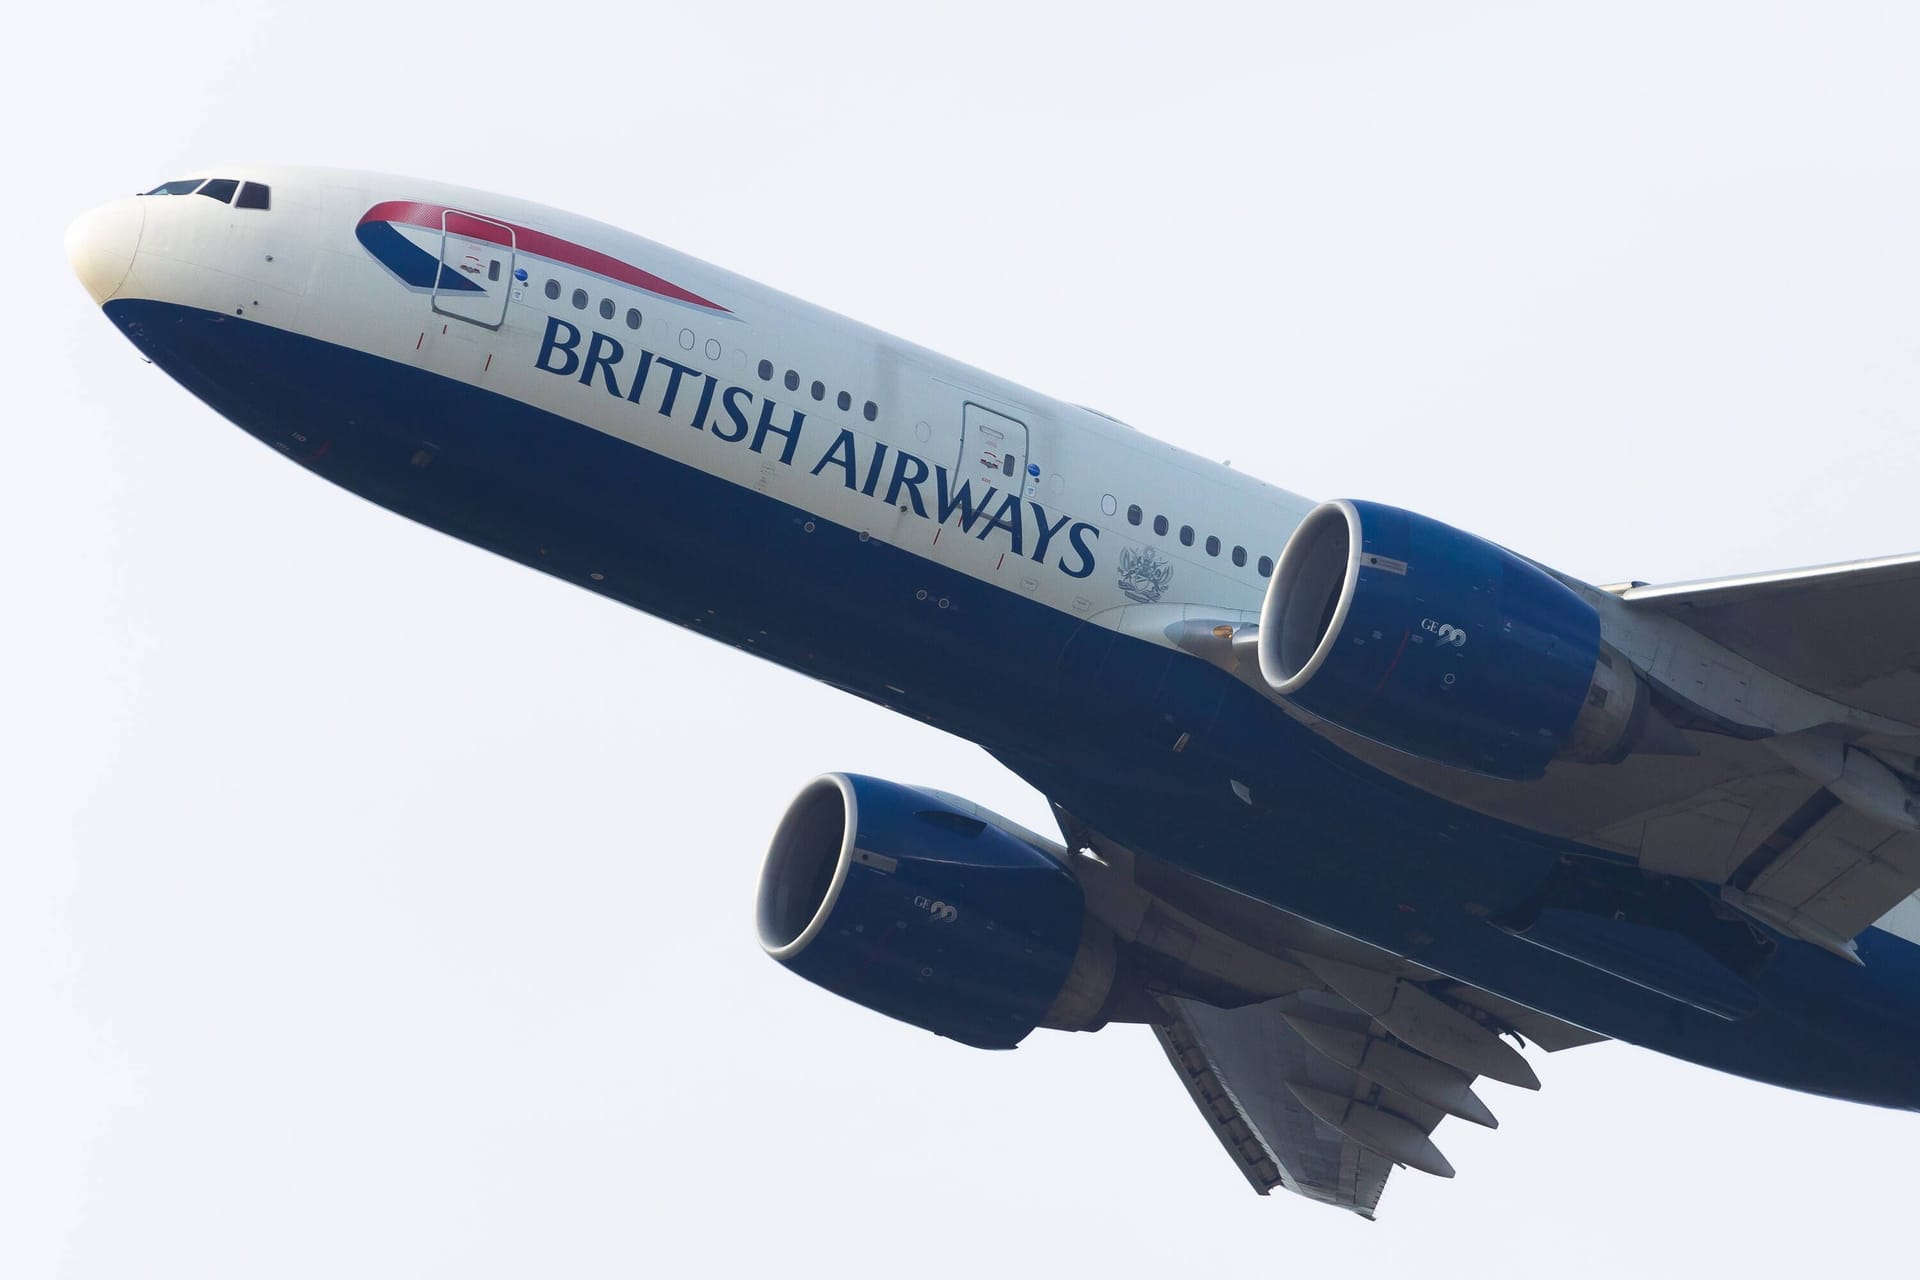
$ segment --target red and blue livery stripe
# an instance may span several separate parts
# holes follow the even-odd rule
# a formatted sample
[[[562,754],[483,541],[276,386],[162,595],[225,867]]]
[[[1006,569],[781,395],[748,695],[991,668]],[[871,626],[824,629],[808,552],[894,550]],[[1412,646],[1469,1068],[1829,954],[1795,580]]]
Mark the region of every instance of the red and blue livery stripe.
[[[356,237],[372,256],[410,287],[448,292],[484,291],[482,286],[441,263],[439,257],[402,234],[401,227],[415,228],[439,235],[444,229],[469,240],[498,244],[513,251],[517,260],[537,259],[585,272],[663,299],[730,316],[729,309],[643,269],[576,242],[505,221],[429,203],[397,200],[378,203],[364,213],[355,228]]]

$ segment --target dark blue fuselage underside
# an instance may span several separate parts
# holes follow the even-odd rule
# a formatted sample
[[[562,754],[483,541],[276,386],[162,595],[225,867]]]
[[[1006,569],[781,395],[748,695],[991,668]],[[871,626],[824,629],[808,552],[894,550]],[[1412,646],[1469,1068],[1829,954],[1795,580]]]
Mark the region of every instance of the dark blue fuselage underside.
[[[1294,722],[1253,691],[1201,661],[1098,627],[572,421],[425,370],[235,318],[153,301],[111,301],[105,310],[144,353],[217,411],[320,476],[407,517],[978,742],[1070,813],[1136,851],[1606,1035],[1758,1080],[1892,1107],[1920,1108],[1920,948],[1873,929],[1860,938],[1861,969],[1804,944],[1783,943],[1752,980],[1763,1002],[1753,1015],[1730,1022],[1511,937],[1486,922],[1532,898],[1569,850],[1565,844],[1451,805],[1354,760]]]

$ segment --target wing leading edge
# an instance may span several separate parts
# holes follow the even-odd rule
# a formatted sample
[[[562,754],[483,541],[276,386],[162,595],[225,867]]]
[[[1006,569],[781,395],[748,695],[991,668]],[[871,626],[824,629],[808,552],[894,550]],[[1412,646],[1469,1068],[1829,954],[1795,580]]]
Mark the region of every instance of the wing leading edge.
[[[1306,1102],[1321,1110],[1349,1105],[1373,1106],[1367,1081],[1314,1049],[1288,1022],[1280,1000],[1230,1011],[1171,996],[1162,1000],[1171,1018],[1155,1028],[1160,1044],[1217,1138],[1256,1191],[1264,1196],[1277,1187],[1372,1218],[1395,1162],[1322,1119]],[[1443,1113],[1414,1106],[1421,1116],[1400,1121],[1408,1132],[1398,1135],[1433,1171],[1449,1177],[1453,1171],[1426,1137]]]
[[[1629,584],[1606,588],[1627,603],[1673,618],[1727,649],[1796,684],[1847,705],[1910,724],[1920,723],[1920,552],[1845,563],[1663,585]]]
[[[1392,1167],[1391,1162],[1316,1120],[1284,1085],[1287,1079],[1342,1074],[1349,1090],[1356,1079],[1350,1072],[1337,1073],[1278,1017],[1256,1005],[1254,1015],[1214,1019],[1207,1015],[1227,1013],[1188,1000],[1165,999],[1171,1018],[1155,1030],[1160,1045],[1217,1138],[1256,1192],[1266,1196],[1277,1186],[1318,1201],[1346,1208],[1371,1220]]]

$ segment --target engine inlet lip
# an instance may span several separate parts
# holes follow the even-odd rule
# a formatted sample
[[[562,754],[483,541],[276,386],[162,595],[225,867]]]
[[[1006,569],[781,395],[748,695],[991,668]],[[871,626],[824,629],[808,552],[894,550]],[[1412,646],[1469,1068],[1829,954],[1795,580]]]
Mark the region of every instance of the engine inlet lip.
[[[759,939],[764,951],[775,960],[786,961],[800,954],[823,929],[842,893],[852,859],[858,827],[858,801],[850,780],[843,774],[822,774],[804,787],[776,829],[763,865],[757,915]],[[790,882],[799,853],[795,847],[805,834],[797,829],[811,818],[810,804],[829,786],[838,792],[841,806],[842,834],[829,885],[805,926],[784,942],[779,936],[787,931],[769,928],[774,910],[769,898]]]
[[[1261,609],[1257,656],[1262,675],[1275,693],[1284,696],[1302,689],[1326,661],[1346,623],[1355,594],[1362,556],[1362,525],[1359,512],[1350,500],[1327,501],[1309,512],[1283,548]],[[1289,670],[1284,654],[1285,628],[1289,612],[1297,609],[1299,602],[1292,599],[1299,580],[1312,564],[1327,525],[1335,519],[1344,520],[1347,535],[1346,564],[1335,609],[1309,658],[1295,670]]]

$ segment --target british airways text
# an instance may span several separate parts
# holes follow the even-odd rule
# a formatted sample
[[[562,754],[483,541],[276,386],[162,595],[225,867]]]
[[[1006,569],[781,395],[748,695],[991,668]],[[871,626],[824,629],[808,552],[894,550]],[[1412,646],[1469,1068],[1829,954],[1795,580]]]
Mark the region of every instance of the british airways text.
[[[990,485],[976,497],[971,479],[955,482],[947,468],[840,427],[823,450],[799,451],[806,414],[761,397],[745,386],[722,385],[716,376],[637,347],[631,353],[618,339],[596,330],[587,333],[559,317],[549,317],[535,365],[539,370],[602,388],[609,395],[639,406],[645,397],[664,418],[685,420],[694,429],[793,466],[799,458],[812,476],[837,475],[847,489],[944,526],[954,522],[961,531],[985,541],[997,531],[1005,537],[1010,553],[1045,565],[1051,556],[1056,568],[1070,578],[1087,578],[1096,567],[1092,544],[1100,535],[1097,525],[1050,514],[1041,504]]]

